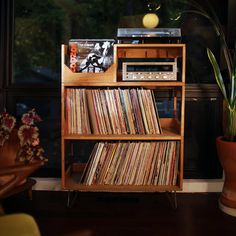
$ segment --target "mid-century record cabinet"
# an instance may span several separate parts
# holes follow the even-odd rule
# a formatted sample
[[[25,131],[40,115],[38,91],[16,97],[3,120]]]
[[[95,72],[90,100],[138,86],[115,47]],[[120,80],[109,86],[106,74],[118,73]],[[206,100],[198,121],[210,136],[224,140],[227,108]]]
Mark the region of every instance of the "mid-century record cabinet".
[[[65,59],[68,54],[68,46],[62,45],[61,105],[61,144],[62,188],[69,191],[134,192],[157,192],[164,191],[171,192],[181,190],[183,182],[184,140],[185,74],[185,58],[186,50],[184,44],[114,44],[114,63],[103,73],[73,73],[68,66]],[[163,62],[174,62],[176,67],[176,78],[170,80],[166,79],[159,80],[151,79],[126,79],[123,71],[126,65],[126,72],[142,74],[146,70],[153,76],[152,69],[146,65],[154,61]],[[144,63],[145,67],[127,68],[126,62]],[[168,115],[162,107],[167,107],[169,111]]]

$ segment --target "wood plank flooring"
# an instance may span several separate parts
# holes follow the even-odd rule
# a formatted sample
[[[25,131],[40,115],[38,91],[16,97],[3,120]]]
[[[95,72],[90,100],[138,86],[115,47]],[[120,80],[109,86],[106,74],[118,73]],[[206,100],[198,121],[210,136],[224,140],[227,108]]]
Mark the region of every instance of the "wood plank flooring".
[[[126,193],[79,193],[73,207],[69,208],[66,206],[67,198],[67,193],[59,191],[33,191],[33,201],[28,200],[26,194],[19,194],[7,199],[2,202],[6,213],[21,212],[25,212],[34,216],[39,226],[42,236],[114,236],[138,235],[151,236],[206,236],[215,235],[236,236],[236,217],[229,216],[220,211],[218,207],[218,203],[219,193],[192,193],[177,193],[178,208],[174,210],[167,197],[166,193],[146,193],[142,194],[134,193],[130,194]]]

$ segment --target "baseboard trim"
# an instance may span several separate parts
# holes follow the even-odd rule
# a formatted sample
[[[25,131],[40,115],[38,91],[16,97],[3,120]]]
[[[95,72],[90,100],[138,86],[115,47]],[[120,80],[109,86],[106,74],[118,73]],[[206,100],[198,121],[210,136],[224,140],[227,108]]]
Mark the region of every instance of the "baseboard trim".
[[[221,192],[222,190],[223,184],[223,180],[221,179],[187,179],[183,181],[183,193],[190,192]],[[34,190],[56,191],[60,191],[61,189],[61,179],[59,178],[33,178],[37,181],[35,187],[34,185]]]
[[[183,181],[183,192],[221,192],[223,187],[223,179],[189,179]]]

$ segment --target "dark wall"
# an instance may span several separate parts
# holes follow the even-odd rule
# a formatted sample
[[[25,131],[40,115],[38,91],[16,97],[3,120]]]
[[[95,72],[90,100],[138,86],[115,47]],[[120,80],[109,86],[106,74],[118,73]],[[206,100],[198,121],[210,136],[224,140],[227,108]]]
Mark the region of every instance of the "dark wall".
[[[236,36],[236,1],[234,0],[228,0],[228,19],[227,17],[228,22],[227,27],[228,37],[228,41],[231,48],[234,48]]]

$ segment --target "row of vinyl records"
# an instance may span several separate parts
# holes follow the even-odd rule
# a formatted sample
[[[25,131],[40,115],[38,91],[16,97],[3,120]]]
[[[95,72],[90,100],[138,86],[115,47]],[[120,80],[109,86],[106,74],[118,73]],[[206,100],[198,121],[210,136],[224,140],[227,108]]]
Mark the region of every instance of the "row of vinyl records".
[[[91,154],[88,162],[85,168],[80,181],[81,184],[90,185],[96,184],[105,185],[176,185],[177,179],[180,143],[179,141],[161,141],[159,142],[102,142],[96,143]]]
[[[119,88],[115,89],[96,89],[74,88],[67,88],[65,91],[65,100],[66,122],[67,132],[73,134],[153,134],[161,134],[161,128],[158,113],[154,97],[153,91],[149,89],[138,88],[128,89],[123,89]]]

